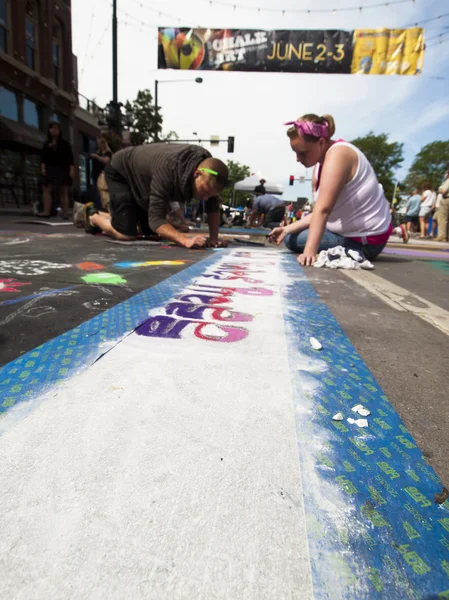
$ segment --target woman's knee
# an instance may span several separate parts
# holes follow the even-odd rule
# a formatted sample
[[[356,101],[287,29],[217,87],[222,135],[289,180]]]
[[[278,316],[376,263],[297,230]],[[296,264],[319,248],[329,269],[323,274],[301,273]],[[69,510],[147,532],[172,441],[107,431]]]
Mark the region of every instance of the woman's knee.
[[[284,238],[284,242],[286,247],[293,252],[300,252],[304,246],[298,243],[299,242],[298,238],[299,238],[298,234],[289,234]]]

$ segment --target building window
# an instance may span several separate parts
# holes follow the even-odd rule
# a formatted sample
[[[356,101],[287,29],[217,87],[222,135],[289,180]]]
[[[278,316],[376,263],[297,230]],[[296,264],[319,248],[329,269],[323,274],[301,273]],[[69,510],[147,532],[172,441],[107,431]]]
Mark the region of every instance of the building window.
[[[8,52],[8,9],[7,0],[0,0],[0,51]]]
[[[24,119],[24,123],[39,129],[40,123],[39,114],[39,110],[38,105],[25,97],[23,108]]]
[[[4,87],[0,86],[0,116],[5,117],[12,120],[17,121],[19,120],[19,116],[17,98],[15,93],[8,89]]]
[[[62,72],[61,68],[62,46],[62,29],[59,23],[55,22],[53,26],[52,54],[53,75],[53,79],[57,86],[62,87],[62,78],[61,76]]]
[[[26,63],[28,67],[34,70],[37,70],[37,61],[38,45],[37,41],[38,23],[38,4],[33,0],[28,0],[26,7],[25,29],[26,39]]]

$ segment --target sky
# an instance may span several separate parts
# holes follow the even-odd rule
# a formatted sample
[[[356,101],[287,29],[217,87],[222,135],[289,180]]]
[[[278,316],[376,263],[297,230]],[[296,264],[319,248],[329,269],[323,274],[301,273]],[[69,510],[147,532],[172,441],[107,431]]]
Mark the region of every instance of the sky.
[[[208,144],[202,144],[224,161],[230,159],[248,165],[253,173],[285,185],[284,199],[310,196],[310,182],[288,186],[289,175],[311,177],[297,160],[290,148],[283,123],[306,113],[332,114],[336,122],[336,137],[348,140],[373,132],[388,134],[389,140],[403,143],[405,161],[397,173],[399,181],[404,178],[417,152],[428,142],[449,139],[449,0],[406,0],[399,4],[368,9],[377,0],[221,0],[224,5],[204,0],[118,0],[118,77],[119,101],[133,100],[139,90],[148,89],[153,93],[155,79],[159,81],[159,103],[164,120],[164,131],[175,130],[181,139],[206,138],[235,136],[235,153],[227,154],[226,143],[212,149]],[[427,39],[443,33],[447,42],[435,45],[431,42],[425,53],[423,74],[416,77],[270,73],[157,70],[157,28],[174,26],[246,29],[309,29],[404,28],[446,13],[441,19],[422,24]],[[103,106],[112,98],[112,9],[110,0],[72,0],[73,53],[78,57],[79,92]],[[306,15],[288,12],[288,8],[329,9],[330,12]],[[364,10],[338,11],[351,6],[363,6]],[[193,81],[199,75],[204,79],[201,85]],[[264,10],[276,8],[281,12]]]

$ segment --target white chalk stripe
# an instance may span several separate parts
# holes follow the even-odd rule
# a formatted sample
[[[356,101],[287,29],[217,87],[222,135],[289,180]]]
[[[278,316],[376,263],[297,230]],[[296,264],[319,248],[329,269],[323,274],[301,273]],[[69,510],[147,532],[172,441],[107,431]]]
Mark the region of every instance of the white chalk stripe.
[[[432,325],[447,335],[449,335],[449,312],[440,307],[405,289],[371,272],[361,270],[353,271],[342,271],[350,278],[387,304],[397,310],[410,312]]]

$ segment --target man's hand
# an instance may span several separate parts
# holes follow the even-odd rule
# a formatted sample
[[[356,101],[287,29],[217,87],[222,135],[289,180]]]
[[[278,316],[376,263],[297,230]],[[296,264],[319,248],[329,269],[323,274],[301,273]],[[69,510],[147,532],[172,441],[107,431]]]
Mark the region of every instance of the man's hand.
[[[216,248],[224,248],[228,247],[228,243],[225,241],[220,239],[216,241],[209,240],[209,247]]]
[[[316,260],[316,252],[313,253],[309,251],[305,248],[303,253],[298,256],[297,259],[298,263],[302,265],[303,266],[313,266]]]
[[[183,246],[187,248],[200,247],[204,247],[206,244],[206,237],[199,235],[198,235],[191,238],[189,237],[185,237],[182,243]]]
[[[276,245],[280,245],[285,237],[288,233],[287,228],[285,227],[275,227],[270,233],[268,237],[268,241],[271,243],[275,243]]]

